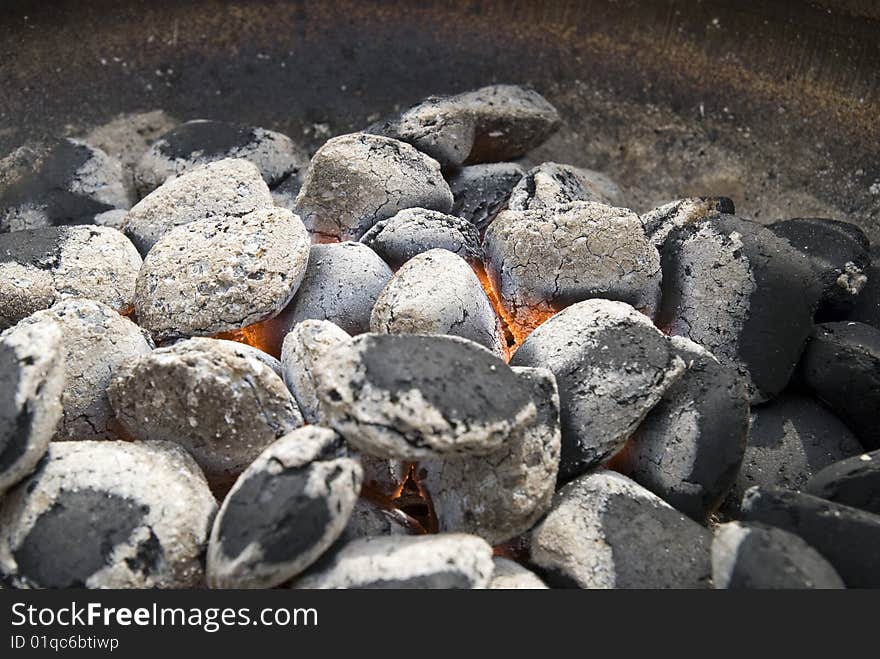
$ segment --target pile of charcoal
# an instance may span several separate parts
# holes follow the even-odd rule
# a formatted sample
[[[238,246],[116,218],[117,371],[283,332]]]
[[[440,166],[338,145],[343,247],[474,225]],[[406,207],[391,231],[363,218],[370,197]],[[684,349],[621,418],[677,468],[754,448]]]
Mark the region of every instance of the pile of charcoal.
[[[175,124],[156,136],[135,122],[116,142],[65,138],[21,147],[0,161],[0,582],[7,588],[829,588],[880,587],[880,255],[856,225],[830,219],[798,218],[762,225],[736,215],[733,200],[721,197],[684,198],[643,213],[628,209],[624,190],[603,173],[528,157],[562,122],[555,108],[532,89],[497,85],[454,96],[434,97],[359,132],[331,138],[313,154],[279,132],[202,120]]]

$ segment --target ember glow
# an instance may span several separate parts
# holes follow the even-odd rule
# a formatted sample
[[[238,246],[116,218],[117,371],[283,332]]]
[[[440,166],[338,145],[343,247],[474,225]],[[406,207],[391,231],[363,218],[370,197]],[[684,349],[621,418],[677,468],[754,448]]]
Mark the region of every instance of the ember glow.
[[[229,340],[249,345],[275,357],[280,358],[281,347],[284,337],[279,338],[271,319],[236,330],[217,334],[214,338]]]

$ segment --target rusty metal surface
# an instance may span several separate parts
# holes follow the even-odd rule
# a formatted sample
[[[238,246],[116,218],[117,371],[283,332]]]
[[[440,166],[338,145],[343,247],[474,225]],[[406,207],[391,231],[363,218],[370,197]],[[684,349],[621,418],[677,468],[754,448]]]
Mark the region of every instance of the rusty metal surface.
[[[0,3],[0,151],[5,152],[26,140],[52,134],[76,132],[103,123],[119,113],[161,108],[180,118],[211,117],[276,127],[315,145],[327,137],[316,124],[334,134],[363,127],[367,118],[429,94],[453,92],[497,81],[530,83],[562,106],[583,164],[600,161],[629,185],[657,167],[635,164],[634,149],[653,157],[663,155],[662,132],[675,123],[679,143],[669,147],[682,172],[643,194],[645,205],[662,194],[700,182],[699,162],[689,163],[681,151],[690,148],[746,155],[729,176],[794,195],[787,209],[830,208],[875,230],[880,224],[880,192],[870,192],[880,174],[880,22],[857,1],[821,4],[794,0],[761,3],[603,0],[582,1],[390,2],[167,1],[13,2]],[[628,162],[615,155],[611,144],[598,145],[589,133],[608,135],[629,146]],[[809,192],[810,203],[798,202],[797,192]],[[773,213],[762,200],[753,212]]]

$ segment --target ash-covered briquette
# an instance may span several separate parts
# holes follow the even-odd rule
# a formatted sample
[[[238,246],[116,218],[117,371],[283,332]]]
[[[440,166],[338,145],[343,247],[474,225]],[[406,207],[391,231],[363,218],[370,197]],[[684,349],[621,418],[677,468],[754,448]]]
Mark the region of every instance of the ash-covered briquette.
[[[660,257],[655,247],[646,239],[637,215],[631,211],[593,202],[576,202],[567,205],[528,211],[502,211],[487,230],[483,245],[487,272],[503,305],[517,323],[530,329],[534,327],[536,314],[549,312],[585,299],[600,298],[624,301],[652,317],[659,303],[661,278]]]
[[[671,342],[675,353],[684,360],[687,369],[681,378],[668,389],[638,427],[618,458],[617,467],[628,476],[700,523],[719,505],[735,481],[744,455],[749,427],[749,407],[747,390],[741,376],[732,369],[721,365],[708,351],[684,337],[672,337]]]
[[[502,357],[506,350],[499,319],[474,270],[464,259],[445,249],[431,249],[410,259],[394,275],[377,299],[372,310],[370,328],[372,332],[391,334],[441,334],[457,336],[472,340]]]
[[[273,317],[282,311],[295,294],[306,271],[310,248],[308,233],[299,218],[287,209],[277,208],[256,210],[241,217],[196,220],[172,230],[163,236],[149,252],[137,277],[135,307],[139,323],[158,339],[192,336],[207,336],[244,327]]]
[[[124,221],[122,229],[142,254],[146,255],[159,239],[174,228],[198,220],[222,220],[232,217],[238,218],[259,209],[272,208],[274,204],[270,191],[255,165],[243,159],[223,159],[196,168],[168,181],[138,202],[129,212]]]
[[[342,438],[333,431],[316,426],[308,426],[289,433],[266,448],[238,479],[226,497],[213,525],[207,555],[207,581],[212,588],[271,588],[291,579],[313,563],[343,533],[361,488],[362,472],[356,458],[350,457]]]
[[[137,163],[155,140],[175,127],[180,122],[161,110],[130,113],[117,115],[107,123],[92,129],[81,139],[87,143],[101,149],[111,156],[118,159],[124,167],[128,176],[132,176]]]
[[[560,121],[557,110],[536,91],[514,85],[494,85],[452,96],[431,97],[395,116],[378,122],[367,128],[368,133],[383,135],[407,142],[438,161],[444,168],[455,169],[464,164],[488,163],[516,159],[543,142],[558,128]]]
[[[92,223],[96,215],[114,209],[128,209],[132,202],[121,163],[100,150],[77,140],[57,139],[42,144],[22,146],[0,160],[0,233],[55,225]]]
[[[862,323],[853,322],[822,323],[814,328],[801,362],[801,376],[806,385],[842,419],[858,438],[866,450],[880,449],[880,351],[880,330]]]
[[[750,428],[743,461],[724,508],[735,512],[747,488],[758,485],[764,487],[776,486],[800,491],[815,473],[836,462],[861,453],[863,449],[854,435],[833,413],[809,396],[795,392],[787,392],[772,402],[751,408]]]
[[[856,298],[851,309],[846,312],[841,320],[861,322],[880,330],[880,244],[872,246],[870,253],[870,265],[866,271],[867,281]]]
[[[571,306],[550,319],[533,332],[519,348],[510,362],[512,366],[547,367],[555,376],[558,384],[561,406],[562,448],[559,477],[568,480],[602,461],[620,449],[644,417],[668,389],[685,372],[685,363],[676,353],[668,339],[652,325],[649,319],[625,303],[605,300],[589,300]]]
[[[351,335],[360,334],[369,331],[371,312],[378,297],[393,275],[392,269],[371,249],[362,243],[344,242],[345,243],[316,244],[311,246],[306,270],[296,294],[283,312],[266,324],[270,334],[283,338],[293,328],[305,320],[324,320],[332,322]]]
[[[47,456],[33,475],[10,490],[0,504],[0,572],[6,575],[7,584],[16,588],[192,588],[204,585],[203,557],[211,522],[218,507],[198,466],[180,446],[165,442],[110,442],[76,441],[51,444]]]
[[[285,383],[295,398],[306,422],[311,423],[322,423],[324,418],[316,392],[314,369],[319,359],[324,355],[335,350],[342,344],[350,340],[350,335],[333,323],[326,320],[308,319],[297,324],[284,338],[281,354],[282,376]]]
[[[490,589],[509,590],[529,589],[530,590],[549,588],[537,575],[521,565],[511,560],[497,556],[493,558],[494,569],[492,578],[487,587]]]
[[[867,281],[868,268],[870,264],[869,241],[861,229],[851,223],[822,218],[796,218],[773,223],[767,227],[777,235],[785,239],[813,265],[816,277],[820,280],[823,291],[819,307],[816,313],[817,320],[839,320],[853,305]]]
[[[482,589],[489,585],[493,572],[492,549],[483,539],[464,534],[436,534],[434,535],[370,537],[352,541],[341,548],[327,567],[313,572],[294,582],[293,587],[299,589]]]
[[[723,364],[733,366],[746,378],[752,404],[774,398],[785,388],[796,366],[812,327],[813,315],[821,294],[821,286],[809,262],[787,241],[761,225],[730,215],[720,215],[670,231],[662,250],[663,288],[662,306],[657,318],[658,325],[671,334],[686,336],[707,349]]]
[[[182,174],[202,165],[227,158],[237,158],[249,161],[255,165],[268,185],[273,186],[289,176],[295,175],[308,165],[308,157],[304,149],[283,134],[261,128],[244,126],[212,120],[192,120],[179,125],[157,139],[139,161],[135,170],[135,181],[141,196],[149,193],[171,178]]]
[[[479,233],[476,227],[464,219],[436,211],[417,208],[403,210],[387,220],[380,221],[364,234],[360,241],[375,251],[393,268],[399,268],[408,260],[431,249],[440,248],[454,253],[472,264],[481,263],[482,251]]]
[[[537,413],[535,419],[507,438],[500,449],[486,456],[455,456],[444,459],[430,458],[420,461],[417,466],[420,483],[429,492],[441,531],[473,533],[495,546],[528,531],[549,508],[555,488],[560,456],[559,400],[555,379],[548,369],[514,368],[516,375],[530,387]]]
[[[734,201],[726,197],[690,197],[671,202],[650,210],[640,216],[645,234],[658,249],[662,248],[669,233],[675,229],[699,222],[722,213],[733,215],[735,211]]]
[[[120,232],[112,228],[93,226],[71,226],[67,227],[51,227],[0,234],[0,330],[9,327],[34,312],[49,307],[60,300],[73,297],[89,298],[104,303],[120,312],[128,311],[133,304],[136,277],[142,264],[142,259],[130,241]]]
[[[631,480],[615,472],[597,471],[580,477],[556,492],[551,510],[531,534],[531,561],[541,569],[546,581],[552,586],[587,588],[705,588],[711,587],[710,532]]]
[[[859,509],[825,500],[805,493],[788,491],[778,488],[753,487],[748,490],[743,498],[741,519],[748,522],[757,522],[774,526],[798,535],[830,562],[848,587],[855,588],[880,588],[880,516]]]
[[[355,504],[350,517],[340,537],[340,541],[347,543],[354,540],[367,537],[402,535],[408,535],[423,531],[417,521],[398,508],[382,507],[364,498],[359,498]]]
[[[512,190],[508,204],[509,210],[540,210],[577,201],[590,201],[609,205],[619,203],[622,199],[622,193],[618,185],[607,176],[599,172],[553,162],[545,162],[528,171]]]
[[[416,207],[447,212],[452,208],[452,195],[436,161],[403,142],[378,135],[355,133],[334,138],[325,143],[314,155],[295,205],[296,212],[300,215],[316,242],[331,240],[357,240],[377,222],[391,217],[401,210]]]
[[[731,522],[717,526],[711,548],[713,584],[716,589],[841,589],[846,587],[834,568],[825,558],[798,536],[778,528],[756,524],[742,524],[738,522]]]
[[[533,421],[536,409],[530,384],[515,374],[502,360],[480,345],[458,337],[442,336],[364,334],[325,355],[317,362],[314,372],[318,396],[328,424],[342,434],[349,443],[365,453],[379,457],[409,460],[457,454],[484,455],[495,452],[511,436]]]
[[[828,466],[818,472],[803,486],[803,491],[830,501],[854,507],[880,515],[880,450],[851,457]]]
[[[175,441],[191,453],[215,486],[228,485],[272,442],[300,426],[303,420],[294,400],[282,381],[263,360],[255,357],[252,350],[235,342],[206,338],[191,338],[126,361],[116,372],[108,392],[115,415],[132,438]]]
[[[513,189],[526,172],[518,163],[491,163],[464,167],[448,178],[454,201],[451,213],[468,221],[480,231],[485,229],[506,205]]]
[[[0,333],[0,495],[31,472],[45,453],[60,421],[62,415],[61,396],[65,383],[62,330],[54,321],[48,320],[42,323],[25,324]]]
[[[61,302],[49,309],[38,311],[20,322],[15,329],[32,327],[41,332],[46,323],[57,323],[62,333],[62,359],[64,363],[65,384],[61,398],[62,417],[53,440],[58,441],[69,440],[120,439],[106,391],[113,376],[122,365],[132,359],[150,352],[154,345],[148,335],[134,323],[100,302],[75,297]]]

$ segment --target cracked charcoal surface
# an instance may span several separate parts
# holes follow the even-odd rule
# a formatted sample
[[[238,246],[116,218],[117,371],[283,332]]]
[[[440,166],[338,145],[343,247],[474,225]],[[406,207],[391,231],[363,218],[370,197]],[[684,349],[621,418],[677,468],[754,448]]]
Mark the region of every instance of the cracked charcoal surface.
[[[350,335],[332,322],[325,320],[308,319],[299,323],[285,336],[281,352],[282,376],[285,383],[295,398],[306,422],[311,423],[322,423],[324,418],[316,391],[314,370],[318,361],[322,356],[335,350],[339,346],[350,340]]]
[[[433,249],[411,258],[394,275],[377,299],[371,313],[370,328],[372,332],[390,334],[441,334],[457,336],[474,341],[502,357],[506,349],[499,320],[475,272],[465,260],[445,249]]]
[[[685,336],[706,348],[723,364],[733,366],[746,378],[752,404],[772,399],[785,388],[793,372],[812,328],[812,319],[821,291],[812,269],[804,257],[785,240],[762,226],[730,215],[721,215],[671,231],[662,250],[663,299],[656,323],[671,334]]]
[[[525,173],[524,168],[517,163],[490,163],[463,167],[448,179],[454,200],[451,213],[468,221],[481,231],[489,225],[498,213],[506,206],[512,190]]]
[[[80,141],[69,139],[55,139],[39,145],[22,146],[0,160],[0,233],[57,225],[91,223],[96,215],[109,210],[129,208],[132,201],[121,163],[104,152]]]
[[[862,322],[880,330],[880,245],[873,245],[870,252],[870,264],[866,272],[867,280],[858,296],[857,296],[851,309],[847,311],[843,319],[851,321]]]
[[[223,220],[230,217],[241,217],[258,209],[272,208],[274,204],[270,191],[256,166],[242,159],[223,159],[193,169],[167,182],[142,199],[130,210],[123,223],[123,230],[142,254],[146,255],[159,239],[174,228],[198,220]]]
[[[342,547],[328,567],[304,576],[293,584],[297,589],[418,589],[431,588],[454,589],[482,589],[488,586],[493,572],[492,549],[483,539],[463,534],[435,534],[437,535],[372,537],[355,540]]]
[[[674,201],[655,208],[641,215],[640,220],[646,235],[658,249],[662,248],[668,235],[672,230],[703,221],[722,213],[731,215],[735,213],[734,202],[726,197],[691,197]]]
[[[514,85],[498,84],[457,95],[455,100],[475,116],[475,131],[474,142],[465,164],[473,164],[514,160],[542,143],[557,130],[561,122],[557,110],[542,96],[534,90]]]
[[[302,417],[293,398],[282,381],[264,361],[254,356],[252,351],[233,342],[206,338],[193,338],[160,348],[138,358],[130,359],[117,370],[108,392],[117,418],[132,437],[142,440],[152,439],[176,442],[188,450],[199,464],[212,484],[218,487],[230,484],[268,445],[302,424]]]
[[[752,408],[749,434],[743,462],[724,508],[736,511],[746,489],[756,485],[765,487],[776,486],[793,490],[801,490],[814,474],[829,465],[862,452],[861,445],[848,428],[830,411],[810,397],[799,393],[787,392],[772,402]]]
[[[0,234],[0,330],[9,327],[36,311],[48,308],[60,300],[75,297],[88,298],[104,303],[121,313],[131,308],[134,301],[135,280],[142,263],[141,257],[127,238],[115,229],[95,226],[72,226],[68,227],[51,227]]]
[[[142,195],[149,193],[171,178],[182,174],[202,165],[227,158],[238,158],[253,163],[258,169],[268,185],[273,186],[288,176],[295,175],[308,165],[308,157],[304,150],[285,135],[261,128],[242,126],[213,120],[192,120],[175,127],[157,139],[139,161],[135,171],[135,182]]]
[[[353,446],[366,453],[377,457],[415,460],[428,457],[457,454],[483,455],[494,452],[513,433],[532,422],[536,413],[530,387],[499,358],[478,344],[452,336],[389,335],[367,334],[356,338],[320,359],[315,370],[318,397],[326,414],[327,423],[339,432]]]
[[[505,308],[521,326],[534,327],[534,312],[548,312],[590,298],[604,298],[627,302],[649,315],[653,314],[659,302],[661,274],[659,253],[644,235],[638,217],[631,211],[593,202],[576,202],[555,208],[529,211],[503,211],[488,228],[483,243],[487,272]]]
[[[511,191],[508,205],[509,209],[518,211],[546,209],[576,201],[587,201],[612,205],[622,201],[622,193],[618,185],[603,173],[552,162],[545,162],[528,171]]]
[[[880,515],[880,450],[851,457],[832,464],[817,472],[803,487],[803,491],[830,501],[857,508]]]
[[[163,442],[110,442],[78,441],[50,444],[48,455],[34,474],[7,493],[0,506],[0,568],[14,588],[190,588],[202,585],[204,573],[201,561],[216,503],[198,466],[181,447]]]
[[[457,102],[457,97],[430,97],[397,115],[375,123],[367,128],[365,132],[396,139],[411,145],[435,160],[445,169],[460,167],[469,156],[475,139],[476,118],[468,108]]]
[[[61,419],[61,395],[65,382],[61,328],[52,320],[43,323],[25,324],[0,333],[0,495],[31,472],[45,453]]]
[[[570,306],[540,326],[519,348],[510,362],[512,366],[546,367],[555,374],[560,394],[562,439],[560,479],[567,480],[598,464],[620,449],[644,417],[673,383],[684,373],[685,365],[666,337],[657,330],[646,317],[624,303],[605,300],[590,300]]]
[[[838,320],[853,306],[859,294],[867,282],[868,269],[870,264],[869,243],[864,233],[856,226],[847,222],[821,218],[796,218],[772,223],[768,229],[787,240],[811,262],[823,288],[821,303],[817,313],[818,320]]]
[[[258,209],[241,217],[197,220],[176,228],[163,236],[147,256],[137,278],[135,307],[140,324],[159,339],[187,336],[209,336],[220,332],[238,329],[273,317],[283,310],[296,292],[306,271],[310,246],[307,232],[299,218],[285,208]]]
[[[841,418],[856,435],[866,450],[880,449],[880,425],[877,412],[880,408],[880,330],[865,324],[853,322],[822,323],[815,327],[801,361],[801,376],[806,385]]]
[[[754,487],[747,491],[742,502],[742,519],[749,522],[759,522],[783,529],[799,536],[830,562],[849,588],[877,588],[880,584],[880,516],[847,506],[827,501],[805,493],[791,492],[777,488]]]
[[[713,584],[716,589],[840,589],[845,587],[840,577],[829,562],[799,537],[783,530],[761,525],[745,525],[734,521],[717,527],[712,545]]]
[[[31,327],[40,332],[46,323],[57,322],[62,334],[62,356],[66,382],[61,396],[62,416],[53,440],[120,439],[119,433],[107,395],[107,388],[114,374],[127,361],[150,352],[153,346],[148,336],[128,318],[123,317],[105,305],[96,301],[73,298],[59,303],[49,309],[37,312],[20,322],[15,328]]]
[[[597,471],[580,477],[556,492],[551,510],[531,534],[531,561],[543,570],[550,585],[586,588],[709,588],[711,583],[710,543],[711,533],[626,477],[613,472]]]
[[[560,457],[559,395],[553,375],[547,369],[515,368],[513,372],[530,386],[537,413],[534,421],[508,437],[501,448],[486,456],[454,456],[447,459],[429,458],[418,463],[419,481],[429,492],[442,531],[471,533],[481,537],[491,544],[497,545],[528,531],[549,508],[555,487]]]
[[[382,136],[356,133],[333,138],[323,145],[313,157],[294,207],[315,240],[357,240],[377,222],[391,217],[401,210],[416,207],[447,212],[451,209],[453,201],[451,191],[442,176],[437,162],[405,143]]]
[[[272,334],[283,337],[298,324],[309,319],[330,321],[352,335],[369,331],[370,316],[376,300],[393,275],[391,269],[375,252],[365,245],[353,242],[312,245],[305,274],[296,294],[282,313],[268,323]]]
[[[747,391],[742,378],[732,369],[720,365],[709,352],[684,337],[673,337],[671,341],[676,354],[684,360],[687,369],[679,380],[668,389],[657,404],[647,415],[621,453],[619,470],[675,507],[700,523],[719,505],[735,481],[744,456],[749,428],[749,408]]]
[[[340,535],[345,528],[360,491],[362,472],[357,460],[349,456],[342,438],[330,430],[316,426],[308,426],[289,433],[266,448],[239,478],[222,505],[211,531],[207,562],[208,584],[215,588],[268,588],[279,585],[300,573],[318,558]]]
[[[488,586],[489,589],[510,590],[527,589],[532,590],[548,588],[546,584],[533,572],[515,562],[505,558],[497,556],[493,558],[494,569],[492,578]]]
[[[362,237],[360,241],[375,251],[393,268],[397,269],[410,259],[431,249],[440,248],[451,251],[474,265],[482,260],[482,251],[479,233],[471,223],[463,219],[435,211],[415,208],[401,211],[391,218],[377,223]]]

